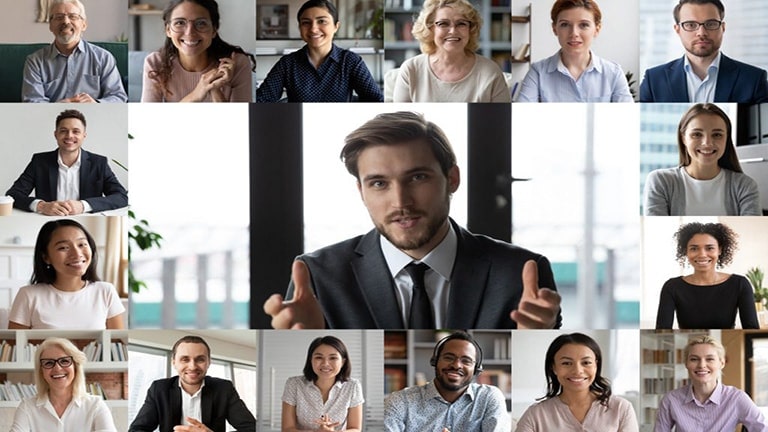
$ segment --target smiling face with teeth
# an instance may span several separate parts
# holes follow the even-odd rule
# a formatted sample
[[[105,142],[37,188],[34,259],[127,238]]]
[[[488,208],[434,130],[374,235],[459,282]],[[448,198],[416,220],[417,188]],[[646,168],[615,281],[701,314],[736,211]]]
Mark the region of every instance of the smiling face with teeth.
[[[697,168],[709,167],[713,168],[718,166],[718,161],[723,155],[725,150],[728,133],[728,128],[724,120],[717,115],[707,113],[693,117],[681,133],[681,139],[686,149],[690,164]]]
[[[84,16],[84,11],[81,11],[77,4],[71,3],[58,3],[50,9],[49,17],[61,17],[64,19],[49,19],[49,29],[55,37],[55,42],[59,49],[65,48],[70,49],[75,47],[79,42],[83,33],[87,27],[87,21]],[[80,19],[70,20],[69,16],[79,15]]]
[[[553,372],[561,386],[563,393],[578,392],[589,392],[590,388],[596,377],[598,366],[595,353],[588,346],[580,344],[569,343],[564,345],[555,353],[554,360],[552,367]]]
[[[306,43],[310,49],[330,50],[334,36],[340,25],[339,21],[334,22],[334,17],[330,11],[322,7],[312,7],[305,10],[301,15],[299,19],[299,27],[302,40]]]
[[[207,58],[207,51],[217,33],[215,29],[205,32],[198,32],[193,24],[195,20],[206,19],[211,22],[211,16],[207,9],[196,3],[189,1],[185,1],[174,8],[168,21],[170,23],[178,19],[187,19],[187,26],[183,32],[177,33],[171,30],[170,24],[166,24],[166,34],[178,51],[180,57],[190,59],[195,59],[203,56]]]
[[[337,376],[345,363],[345,360],[336,348],[325,344],[321,344],[313,351],[311,360],[312,368],[318,380],[334,382]]]
[[[452,7],[446,6],[438,9],[435,14],[433,27],[434,35],[434,42],[438,53],[464,53],[470,38],[471,21],[463,14]]]
[[[83,230],[73,226],[61,226],[54,231],[48,244],[47,250],[43,258],[45,262],[55,270],[57,281],[61,278],[81,278],[85,275],[91,264],[91,259],[92,253],[89,241]]]
[[[724,359],[720,356],[716,347],[708,343],[698,343],[689,347],[685,365],[691,381],[694,385],[707,385],[711,386],[717,383],[720,378],[722,369],[725,365]]]
[[[210,364],[210,356],[207,347],[201,343],[182,342],[178,344],[173,358],[172,363],[178,374],[182,387],[188,394],[193,394],[199,389],[203,382]]]
[[[693,268],[695,272],[708,272],[715,271],[721,252],[718,242],[712,235],[706,234],[694,234],[688,242],[686,255],[689,263]]]
[[[474,371],[477,355],[475,346],[471,342],[461,339],[450,339],[443,344],[436,356],[435,371],[435,386],[444,398],[450,402],[451,398],[446,396],[452,394],[455,396],[464,392],[474,378]]]
[[[43,378],[49,386],[49,391],[60,391],[65,390],[70,391],[76,375],[75,366],[74,362],[66,367],[61,367],[57,362],[52,369],[41,368]],[[40,355],[40,359],[58,359],[70,355],[59,346],[53,345],[45,349]]]

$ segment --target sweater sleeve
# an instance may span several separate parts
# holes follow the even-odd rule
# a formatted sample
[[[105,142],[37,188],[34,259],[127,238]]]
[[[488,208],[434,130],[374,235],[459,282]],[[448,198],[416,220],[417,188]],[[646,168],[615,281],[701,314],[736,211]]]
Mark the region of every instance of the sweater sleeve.
[[[670,191],[666,186],[663,177],[662,171],[656,170],[649,173],[645,184],[644,197],[644,215],[649,216],[667,216],[671,215]]]
[[[671,329],[673,324],[675,309],[674,297],[672,292],[673,290],[673,283],[669,279],[662,288],[660,296],[656,322],[656,329]]]
[[[759,329],[760,327],[755,306],[754,293],[751,285],[745,277],[739,277],[739,287],[738,306],[741,325],[743,329]]]

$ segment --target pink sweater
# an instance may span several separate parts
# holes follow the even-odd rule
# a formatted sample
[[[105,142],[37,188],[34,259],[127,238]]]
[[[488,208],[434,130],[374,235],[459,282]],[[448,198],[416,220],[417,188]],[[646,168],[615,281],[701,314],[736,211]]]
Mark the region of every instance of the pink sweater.
[[[157,82],[148,76],[150,71],[158,69],[161,62],[160,52],[154,52],[147,56],[144,63],[143,84],[141,102],[178,102],[194,90],[198,83],[203,73],[218,66],[215,62],[203,71],[199,72],[186,71],[176,58],[173,62],[173,67],[171,77],[168,83],[168,90],[172,93],[166,97],[158,87]],[[221,88],[225,98],[230,102],[250,102],[252,98],[252,88],[251,63],[247,56],[238,53],[235,57],[235,65],[230,85]],[[213,102],[209,94],[204,102]]]

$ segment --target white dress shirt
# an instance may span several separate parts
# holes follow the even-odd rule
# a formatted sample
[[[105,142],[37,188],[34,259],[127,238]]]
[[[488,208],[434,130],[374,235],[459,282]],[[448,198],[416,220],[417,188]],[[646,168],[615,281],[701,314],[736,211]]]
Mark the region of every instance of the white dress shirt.
[[[10,432],[71,432],[75,431],[92,432],[117,432],[109,409],[101,397],[88,395],[78,399],[73,399],[67,407],[60,418],[57,414],[47,395],[40,400],[34,397],[24,399],[16,410]]]

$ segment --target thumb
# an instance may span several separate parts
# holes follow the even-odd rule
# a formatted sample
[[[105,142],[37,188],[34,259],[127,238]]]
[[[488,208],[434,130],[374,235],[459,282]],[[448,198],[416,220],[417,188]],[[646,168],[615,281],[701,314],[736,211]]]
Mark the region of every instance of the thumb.
[[[537,298],[539,286],[538,279],[538,268],[536,262],[533,260],[528,260],[525,264],[522,272],[523,292],[523,297],[528,298]]]
[[[292,278],[294,285],[294,294],[292,300],[297,301],[301,300],[306,295],[311,295],[309,270],[304,262],[300,260],[294,260],[292,267]]]

